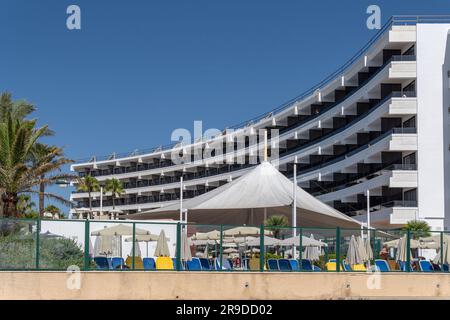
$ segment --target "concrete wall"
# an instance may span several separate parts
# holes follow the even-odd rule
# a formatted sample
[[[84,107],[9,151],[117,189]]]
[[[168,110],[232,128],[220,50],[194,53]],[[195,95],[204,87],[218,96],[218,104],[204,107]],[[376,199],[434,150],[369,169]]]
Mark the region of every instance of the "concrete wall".
[[[363,299],[372,298],[376,299],[417,298],[429,298],[450,299],[450,274],[397,273],[372,275],[365,273],[249,273],[235,272],[231,273],[211,272],[86,272],[71,275],[64,272],[0,272],[0,299],[117,299],[121,300],[134,299],[224,299],[228,300],[239,299],[245,300],[250,299]],[[67,288],[77,283],[76,276],[80,276],[80,290]]]
[[[448,171],[449,161],[449,154],[448,147],[449,137],[447,137],[448,118],[447,114],[449,105],[448,94],[448,87],[444,88],[444,80],[448,69],[443,67],[446,63],[448,52],[447,36],[450,24],[417,24],[417,104],[418,115],[417,119],[418,141],[418,181],[419,185],[418,194],[419,218],[427,220],[433,230],[439,231],[443,230],[445,214],[449,209],[449,195],[448,190],[449,186],[448,175],[443,172]]]

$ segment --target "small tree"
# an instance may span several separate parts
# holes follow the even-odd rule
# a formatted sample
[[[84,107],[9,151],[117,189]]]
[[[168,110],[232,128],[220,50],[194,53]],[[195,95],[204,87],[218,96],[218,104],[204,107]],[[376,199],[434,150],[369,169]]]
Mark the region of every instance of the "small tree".
[[[31,199],[30,195],[24,194],[20,194],[18,197],[17,209],[18,211],[19,217],[22,217],[32,219],[36,218],[39,216],[37,211],[35,210],[36,206],[36,205]]]
[[[405,234],[408,230],[410,232],[411,236],[413,239],[417,239],[421,237],[426,237],[430,236],[430,232],[431,228],[430,227],[426,221],[412,220],[411,219],[402,229],[402,230]]]
[[[53,219],[56,215],[60,218],[62,216],[60,208],[57,207],[53,205],[49,205],[45,207],[44,212],[51,213],[53,217]]]
[[[280,232],[281,232],[281,228],[289,226],[288,225],[288,220],[285,216],[279,215],[275,215],[270,217],[264,222],[264,224],[268,230],[271,230],[275,238],[279,238]]]

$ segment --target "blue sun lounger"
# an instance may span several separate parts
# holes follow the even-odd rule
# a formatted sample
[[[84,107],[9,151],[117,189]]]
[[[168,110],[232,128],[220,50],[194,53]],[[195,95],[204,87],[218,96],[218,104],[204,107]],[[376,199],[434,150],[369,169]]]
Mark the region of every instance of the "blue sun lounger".
[[[125,263],[123,258],[119,257],[113,257],[111,260],[111,265],[112,269],[123,269],[125,267]]]
[[[433,266],[430,261],[426,260],[420,260],[419,262],[420,270],[423,272],[434,272],[434,270]]]
[[[110,265],[107,258],[105,257],[94,257],[94,261],[96,265],[98,270],[108,270],[110,269]]]
[[[278,262],[279,270],[282,271],[292,271],[292,268],[289,260],[287,259],[279,259]]]
[[[345,271],[352,271],[352,269],[349,264],[346,263],[345,260],[346,259],[342,260],[342,264],[344,272]]]
[[[301,262],[301,270],[304,271],[313,271],[313,268],[310,260],[304,259],[302,259]]]
[[[209,262],[208,259],[204,258],[199,258],[202,270],[211,270],[211,267]]]
[[[383,272],[389,272],[391,271],[389,265],[386,260],[378,259],[376,259],[375,262],[375,266],[378,271]]]
[[[267,266],[269,271],[279,271],[279,269],[278,260],[276,259],[268,259],[267,262]]]
[[[156,270],[156,263],[154,259],[155,258],[147,257],[145,258],[143,258],[143,266],[144,270]]]
[[[187,270],[192,271],[201,271],[202,269],[202,267],[199,259],[195,257],[191,260],[186,262]]]
[[[296,271],[300,270],[299,269],[299,264],[298,260],[294,259],[289,259],[289,262],[291,266],[291,270]]]

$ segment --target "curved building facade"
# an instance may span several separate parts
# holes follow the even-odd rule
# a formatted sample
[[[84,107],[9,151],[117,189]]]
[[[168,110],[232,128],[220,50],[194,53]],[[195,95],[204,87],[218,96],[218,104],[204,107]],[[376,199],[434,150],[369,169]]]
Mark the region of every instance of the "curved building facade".
[[[101,183],[113,177],[122,180],[126,193],[116,200],[116,208],[123,212],[124,216],[153,209],[178,201],[180,194],[180,178],[183,177],[183,198],[191,198],[224,184],[242,175],[255,165],[254,157],[261,152],[261,129],[268,131],[269,156],[276,161],[280,171],[292,179],[293,163],[297,163],[297,181],[302,188],[337,209],[362,221],[366,221],[368,198],[372,225],[381,228],[396,228],[413,219],[426,220],[434,230],[442,230],[450,225],[445,213],[450,205],[449,185],[450,119],[449,79],[450,75],[450,17],[393,17],[366,46],[341,68],[319,84],[281,107],[223,133],[188,145],[182,144],[124,155],[113,155],[103,158],[95,158],[72,165],[71,169],[81,176],[94,175]],[[94,194],[92,204],[95,211],[112,210],[111,195]],[[88,194],[75,191],[70,197],[80,207],[89,207]],[[172,162],[174,154],[184,155],[183,161]],[[198,152],[209,156],[197,158]]]

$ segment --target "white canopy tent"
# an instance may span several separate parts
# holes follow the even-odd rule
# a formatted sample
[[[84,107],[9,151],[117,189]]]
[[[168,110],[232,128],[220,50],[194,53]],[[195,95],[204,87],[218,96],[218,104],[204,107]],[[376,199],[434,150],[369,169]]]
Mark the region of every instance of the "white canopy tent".
[[[208,224],[260,225],[264,220],[266,215],[285,215],[291,221],[294,184],[268,162],[264,162],[247,173],[233,181],[204,194],[183,202],[183,208],[188,210],[189,222]],[[360,228],[360,223],[320,201],[302,189],[298,185],[296,189],[298,226],[321,227],[335,227]],[[133,215],[131,219],[179,219],[180,204],[177,203],[149,211]]]

